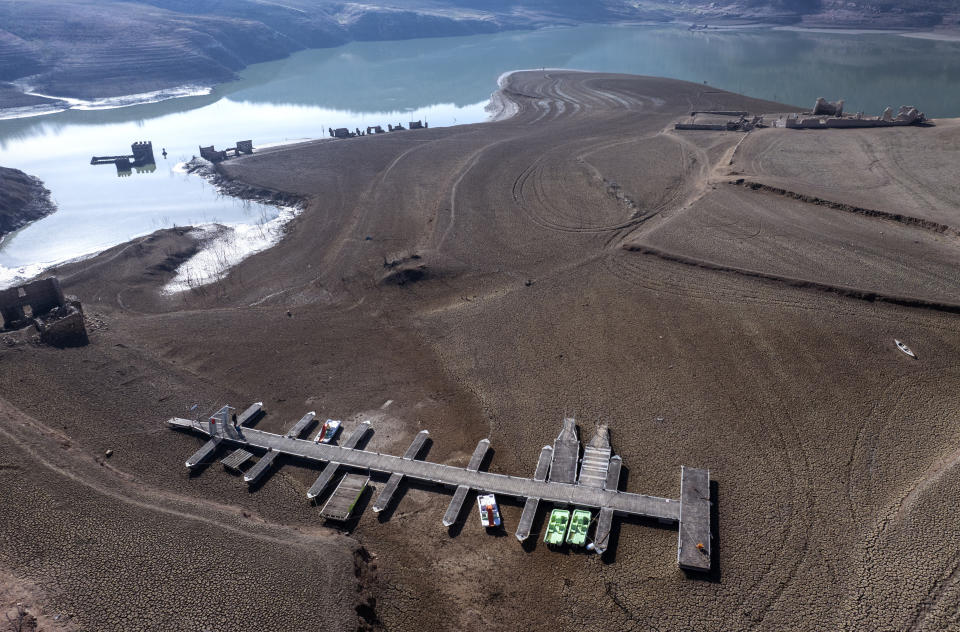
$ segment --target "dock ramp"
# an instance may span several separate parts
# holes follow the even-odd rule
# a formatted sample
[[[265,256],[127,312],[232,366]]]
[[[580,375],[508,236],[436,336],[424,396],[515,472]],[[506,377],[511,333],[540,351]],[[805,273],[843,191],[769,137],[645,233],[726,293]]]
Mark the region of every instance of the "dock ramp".
[[[346,474],[320,512],[321,516],[331,520],[344,521],[349,519],[358,500],[369,482],[369,477],[356,474]]]

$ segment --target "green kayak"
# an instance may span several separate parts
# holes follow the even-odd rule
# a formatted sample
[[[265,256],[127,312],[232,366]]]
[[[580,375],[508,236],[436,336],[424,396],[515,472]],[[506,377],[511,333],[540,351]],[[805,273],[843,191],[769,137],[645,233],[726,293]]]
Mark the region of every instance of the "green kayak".
[[[566,540],[569,544],[576,546],[583,546],[587,538],[587,534],[592,518],[591,512],[587,510],[578,509],[573,512]]]
[[[549,545],[561,545],[566,534],[570,516],[570,511],[563,509],[554,509],[551,513],[544,538],[544,542]]]

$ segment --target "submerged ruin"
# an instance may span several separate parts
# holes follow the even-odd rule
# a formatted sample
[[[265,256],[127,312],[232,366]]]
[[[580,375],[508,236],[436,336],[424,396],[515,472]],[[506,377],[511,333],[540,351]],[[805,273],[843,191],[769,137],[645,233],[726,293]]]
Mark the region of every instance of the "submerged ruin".
[[[155,171],[156,163],[152,145],[152,141],[136,141],[131,146],[131,154],[110,156],[92,156],[90,165],[114,164],[117,170],[118,176],[126,176],[131,174],[134,169],[139,173],[146,173]]]
[[[844,114],[844,100],[830,102],[820,96],[815,102],[813,109],[809,112],[791,113],[775,115],[756,115],[743,111],[691,111],[689,119],[674,124],[675,130],[734,131],[748,132],[756,128],[773,127],[791,129],[824,129],[885,127],[929,124],[925,115],[914,106],[902,105],[894,116],[892,108],[888,107],[878,117],[867,116],[862,112],[851,114]]]
[[[843,114],[844,101],[828,102],[821,97],[816,100],[813,110],[807,113],[798,113],[788,114],[777,119],[774,123],[775,127],[794,129],[864,128],[919,125],[927,122],[926,115],[914,106],[901,105],[895,117],[891,107],[886,107],[881,115],[874,117],[865,115],[862,111],[854,114]]]
[[[209,161],[215,163],[225,160],[229,157],[237,157],[243,154],[252,154],[254,150],[252,140],[237,141],[235,147],[229,148],[222,150],[216,150],[214,145],[205,147],[201,146],[199,148],[201,158]]]
[[[328,128],[328,133],[331,138],[342,139],[353,138],[373,134],[379,134],[398,131],[406,131],[408,128],[404,127],[401,122],[396,125],[388,124],[386,131],[381,125],[371,126],[367,126],[365,133],[359,127],[352,131],[347,128]],[[409,121],[409,130],[430,128],[428,122],[421,120]]]

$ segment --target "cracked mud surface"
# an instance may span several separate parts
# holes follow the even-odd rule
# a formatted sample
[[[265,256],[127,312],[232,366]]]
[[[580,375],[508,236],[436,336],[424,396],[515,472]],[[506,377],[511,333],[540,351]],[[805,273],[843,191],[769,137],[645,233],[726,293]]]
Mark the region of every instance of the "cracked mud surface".
[[[960,505],[959,322],[958,192],[949,173],[954,121],[926,129],[752,132],[675,132],[671,123],[690,109],[786,109],[699,85],[651,78],[552,71],[513,74],[503,91],[520,112],[504,122],[364,137],[267,151],[223,164],[226,177],[309,200],[280,244],[241,263],[221,285],[168,299],[156,294],[192,242],[176,230],[159,233],[58,271],[66,287],[102,322],[86,348],[57,351],[23,342],[0,348],[1,460],[6,532],[31,525],[0,546],[0,570],[42,588],[46,611],[72,610],[81,629],[297,629],[482,630],[810,629],[938,630],[958,627],[960,548],[953,534]],[[504,534],[484,534],[468,501],[459,525],[448,532],[440,523],[451,493],[403,484],[392,507],[378,516],[369,509],[385,479],[375,477],[358,519],[337,533],[303,497],[319,471],[288,462],[253,492],[215,463],[193,477],[182,466],[201,440],[162,428],[164,418],[261,400],[269,412],[257,427],[281,433],[309,409],[353,426],[372,420],[371,449],[399,454],[421,428],[432,432],[428,459],[464,466],[478,440],[492,438],[492,471],[529,476],[564,414],[575,414],[586,436],[600,419],[610,424],[614,451],[624,457],[623,490],[672,497],[679,495],[679,466],[709,467],[716,483],[718,569],[708,578],[689,578],[676,568],[676,529],[637,520],[617,520],[608,558],[520,546],[512,536],[523,507],[503,498]],[[912,346],[918,361],[895,350],[894,336]],[[396,270],[410,268],[403,284],[384,281]],[[543,505],[530,538],[542,538]]]

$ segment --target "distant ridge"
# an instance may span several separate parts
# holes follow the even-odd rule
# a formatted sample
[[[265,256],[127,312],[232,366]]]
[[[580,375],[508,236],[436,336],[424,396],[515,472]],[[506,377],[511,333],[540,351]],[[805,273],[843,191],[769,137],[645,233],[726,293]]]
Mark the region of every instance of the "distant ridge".
[[[298,50],[338,46],[351,41],[389,40],[463,35],[581,23],[648,22],[680,22],[710,26],[755,23],[812,26],[851,26],[873,28],[914,28],[957,27],[960,11],[948,0],[857,3],[855,8],[837,0],[741,0],[737,2],[649,2],[641,5],[625,0],[607,0],[591,3],[567,0],[451,0],[431,3],[424,0],[394,0],[383,4],[363,1],[346,4],[323,0],[288,0],[282,4],[243,0],[33,0],[0,0],[0,82],[13,82],[20,90],[0,89],[0,108],[22,106],[24,91],[71,98],[93,99],[143,93],[186,85],[210,86],[236,78],[236,72],[250,64],[283,58]]]

